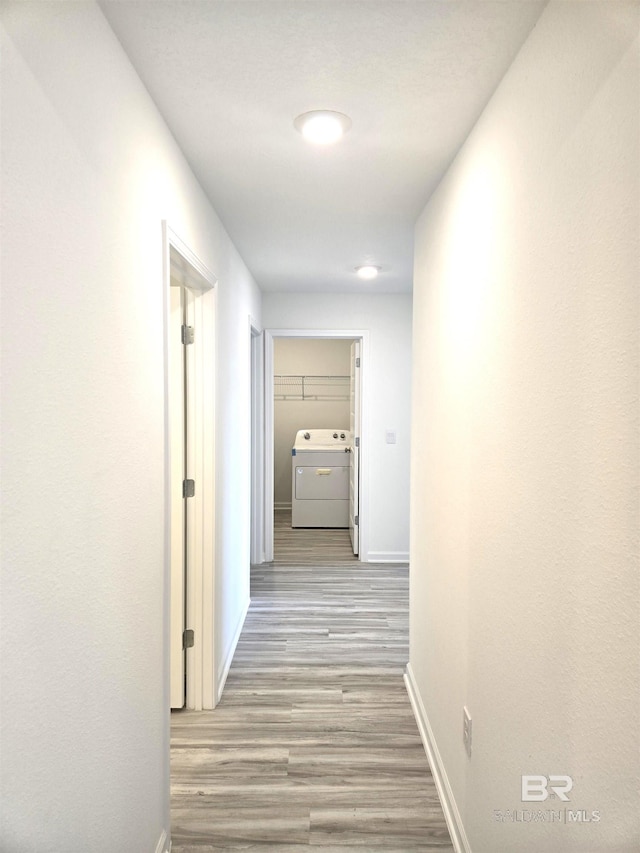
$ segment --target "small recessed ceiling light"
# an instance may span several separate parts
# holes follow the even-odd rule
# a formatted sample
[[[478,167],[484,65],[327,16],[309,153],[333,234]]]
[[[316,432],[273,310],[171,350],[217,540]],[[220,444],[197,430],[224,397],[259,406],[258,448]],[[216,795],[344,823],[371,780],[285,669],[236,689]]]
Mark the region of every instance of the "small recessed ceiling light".
[[[364,280],[371,280],[376,278],[379,272],[379,267],[371,265],[359,266],[361,267],[356,268],[356,272],[359,277]]]
[[[294,126],[308,142],[321,145],[336,143],[351,127],[351,121],[349,117],[337,112],[325,110],[315,110],[300,115],[294,121]]]

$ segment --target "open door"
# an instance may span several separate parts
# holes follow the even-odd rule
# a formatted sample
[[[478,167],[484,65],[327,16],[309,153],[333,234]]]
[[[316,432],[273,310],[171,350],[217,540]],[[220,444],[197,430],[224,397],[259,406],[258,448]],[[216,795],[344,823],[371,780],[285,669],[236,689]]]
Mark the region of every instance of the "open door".
[[[182,313],[182,287],[170,286],[169,361],[170,402],[169,409],[170,426],[171,514],[170,551],[171,560],[170,575],[170,699],[172,708],[182,708],[185,703],[185,657],[182,645],[182,638],[185,626],[185,589],[186,583],[184,557],[185,551],[185,511],[184,500],[178,488],[184,478],[185,436],[185,408],[183,347],[181,341]]]
[[[360,418],[360,341],[354,341],[351,345],[350,394],[350,431],[351,435],[349,505],[349,531],[354,555],[358,556],[360,551],[359,542],[359,489],[360,435],[361,431]]]
[[[264,404],[264,340],[262,332],[250,320],[251,369],[251,532],[251,544],[250,553],[251,563],[255,565],[264,562]]]
[[[165,500],[165,579],[168,593],[163,614],[166,636],[169,703],[171,708],[214,709],[219,697],[214,624],[215,596],[215,471],[215,277],[167,223],[163,222],[163,257],[165,312]]]
[[[172,284],[170,291],[169,357],[170,402],[169,413],[170,432],[171,512],[170,550],[171,556],[170,587],[170,703],[173,709],[184,707],[186,696],[186,649],[189,644],[187,633],[187,586],[192,510],[190,484],[193,480],[193,441],[189,440],[191,425],[189,401],[189,386],[192,381],[193,370],[189,349],[191,341],[189,330],[193,328],[193,296],[188,288]]]

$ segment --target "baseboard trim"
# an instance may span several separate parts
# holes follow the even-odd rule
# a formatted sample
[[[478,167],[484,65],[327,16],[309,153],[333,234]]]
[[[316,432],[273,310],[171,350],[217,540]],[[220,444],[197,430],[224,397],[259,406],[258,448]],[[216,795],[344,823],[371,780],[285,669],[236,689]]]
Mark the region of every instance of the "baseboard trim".
[[[231,645],[226,659],[224,663],[222,672],[218,680],[216,691],[216,705],[220,700],[228,675],[238,642],[243,628],[250,604],[250,599],[248,599],[239,618]]]
[[[171,842],[169,838],[167,830],[163,829],[155,849],[155,853],[170,853],[171,847]]]
[[[408,663],[404,677],[405,683],[421,738],[430,766],[454,848],[457,853],[472,853],[471,849],[455,799],[423,704],[415,680],[411,664]]]
[[[278,502],[274,503],[274,510],[291,510],[292,506],[292,502]]]
[[[409,552],[392,552],[382,551],[378,552],[374,551],[369,551],[367,555],[367,562],[384,563],[409,563]]]

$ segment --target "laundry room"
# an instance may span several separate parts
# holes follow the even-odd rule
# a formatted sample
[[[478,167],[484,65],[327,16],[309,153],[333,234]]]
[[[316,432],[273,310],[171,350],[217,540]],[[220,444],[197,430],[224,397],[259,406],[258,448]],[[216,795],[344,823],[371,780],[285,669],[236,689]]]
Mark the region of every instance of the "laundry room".
[[[318,441],[327,442],[335,449],[340,445],[341,467],[347,457],[349,444],[351,347],[352,341],[343,339],[315,339],[291,337],[274,339],[274,508],[277,514],[291,524],[292,500],[292,451],[298,444],[310,450]],[[319,515],[307,504],[301,505],[308,513],[299,517],[296,527],[348,527],[347,515],[342,521],[342,507],[314,503],[316,507],[328,510],[328,515]],[[336,489],[337,472],[325,452],[322,465],[313,471],[327,472],[323,477],[319,474],[315,478],[324,489]]]

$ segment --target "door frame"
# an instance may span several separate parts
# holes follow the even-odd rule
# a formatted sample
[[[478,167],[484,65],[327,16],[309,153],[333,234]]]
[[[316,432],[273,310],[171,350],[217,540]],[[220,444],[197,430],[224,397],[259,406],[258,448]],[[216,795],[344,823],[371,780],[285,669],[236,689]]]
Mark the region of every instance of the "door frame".
[[[274,552],[274,341],[278,338],[330,339],[359,340],[361,345],[360,402],[361,424],[360,445],[361,449],[360,460],[359,546],[361,562],[368,562],[369,556],[369,431],[368,378],[369,350],[369,332],[365,330],[353,330],[335,329],[331,330],[301,329],[264,329],[264,419],[265,423],[264,458],[264,551],[265,561],[272,562]]]
[[[264,452],[265,433],[264,380],[264,340],[262,330],[250,315],[249,321],[251,377],[251,478],[251,537],[250,560],[253,565],[262,563],[265,559],[264,531],[265,527]]]
[[[358,515],[359,511],[360,481],[360,441],[356,441],[352,446],[349,461],[349,533],[355,556],[360,557],[360,527]],[[361,402],[361,340],[353,340],[350,346],[350,366],[349,425],[351,434],[360,435],[362,431],[360,406]]]
[[[215,561],[214,536],[215,500],[215,338],[217,279],[206,266],[166,221],[162,221],[163,253],[165,408],[165,540],[164,544],[165,600],[164,614],[165,636],[165,663],[168,695],[169,678],[170,546],[171,503],[170,498],[169,337],[170,291],[172,277],[190,289],[194,296],[194,316],[195,336],[192,373],[193,394],[189,397],[190,413],[193,423],[193,467],[196,491],[188,512],[191,523],[189,547],[193,558],[187,564],[187,628],[193,628],[195,635],[194,645],[186,653],[186,708],[194,710],[211,709],[215,707],[216,662],[214,620]]]

